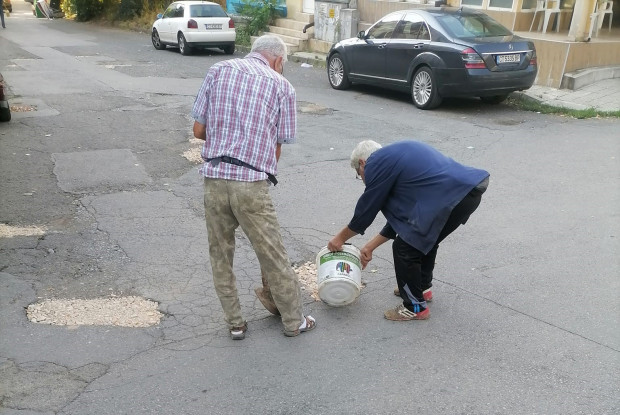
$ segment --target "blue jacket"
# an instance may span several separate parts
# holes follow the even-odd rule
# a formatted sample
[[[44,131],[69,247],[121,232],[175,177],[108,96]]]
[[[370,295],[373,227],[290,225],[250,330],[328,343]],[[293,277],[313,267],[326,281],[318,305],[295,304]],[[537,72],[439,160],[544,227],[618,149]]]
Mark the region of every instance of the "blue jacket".
[[[388,145],[376,151],[369,156],[364,167],[366,189],[357,202],[353,218],[347,227],[362,235],[371,224],[380,210],[388,222],[380,233],[393,240],[397,235],[407,243],[425,254],[432,249],[453,208],[475,187],[489,176],[489,172],[463,165],[444,155],[429,145],[415,141],[403,141]]]

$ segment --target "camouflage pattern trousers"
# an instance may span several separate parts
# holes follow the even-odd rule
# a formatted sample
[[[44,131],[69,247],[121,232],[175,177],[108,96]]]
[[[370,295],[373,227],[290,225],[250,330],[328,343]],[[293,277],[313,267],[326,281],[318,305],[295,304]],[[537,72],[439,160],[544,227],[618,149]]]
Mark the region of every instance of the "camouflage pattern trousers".
[[[252,245],[259,261],[262,272],[269,286],[275,304],[280,312],[285,332],[295,332],[303,322],[300,283],[291,265],[281,237],[280,228],[269,191],[269,182],[265,181],[249,182],[204,178],[204,202],[206,223],[208,234],[210,258],[215,289],[224,311],[226,321],[230,328],[243,326],[245,322],[242,315],[233,268],[235,245],[235,230],[240,226]]]

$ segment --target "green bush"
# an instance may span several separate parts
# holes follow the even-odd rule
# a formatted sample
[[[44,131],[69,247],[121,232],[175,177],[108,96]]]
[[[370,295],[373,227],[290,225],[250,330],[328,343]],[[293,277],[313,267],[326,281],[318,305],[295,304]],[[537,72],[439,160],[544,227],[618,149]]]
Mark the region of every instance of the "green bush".
[[[153,11],[162,12],[174,1],[172,0],[120,0],[120,4],[118,7],[117,19],[122,20],[132,20],[147,14],[151,15]]]
[[[101,16],[103,12],[103,0],[65,0],[62,4],[62,8],[67,14],[74,15],[77,21],[87,21]]]
[[[118,18],[121,20],[129,20],[135,17],[140,16],[143,9],[143,0],[120,0],[120,4],[118,8]]]
[[[280,12],[276,8],[278,5],[278,0],[242,0],[242,6],[236,10],[245,18],[247,23],[238,32],[238,36],[242,39],[249,39],[250,36],[255,36],[266,30],[269,25],[278,17],[280,16]]]

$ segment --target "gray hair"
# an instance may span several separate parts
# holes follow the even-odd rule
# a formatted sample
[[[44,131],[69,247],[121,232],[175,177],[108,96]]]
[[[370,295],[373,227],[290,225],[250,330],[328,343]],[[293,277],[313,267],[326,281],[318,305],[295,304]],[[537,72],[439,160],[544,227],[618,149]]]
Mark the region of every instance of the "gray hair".
[[[270,34],[266,34],[268,35],[263,35],[256,39],[252,45],[251,52],[255,52],[259,53],[263,55],[268,55],[272,58],[282,57],[284,63],[287,61],[287,48],[285,43],[280,37]]]
[[[355,148],[351,154],[350,160],[352,169],[353,167],[356,171],[360,167],[359,160],[363,160],[366,161],[371,154],[383,147],[378,143],[371,140],[366,140],[359,143]]]

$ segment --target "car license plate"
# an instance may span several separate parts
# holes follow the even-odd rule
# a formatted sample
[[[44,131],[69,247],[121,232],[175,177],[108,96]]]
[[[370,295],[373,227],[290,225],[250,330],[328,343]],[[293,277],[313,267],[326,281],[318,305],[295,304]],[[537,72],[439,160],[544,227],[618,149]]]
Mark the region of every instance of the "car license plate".
[[[508,55],[498,55],[497,58],[497,62],[498,64],[507,63],[519,63],[520,61],[520,54],[510,54]]]
[[[211,30],[215,29],[220,30],[222,28],[222,24],[205,24],[206,29]]]

